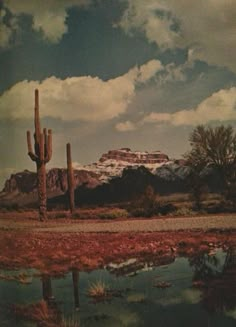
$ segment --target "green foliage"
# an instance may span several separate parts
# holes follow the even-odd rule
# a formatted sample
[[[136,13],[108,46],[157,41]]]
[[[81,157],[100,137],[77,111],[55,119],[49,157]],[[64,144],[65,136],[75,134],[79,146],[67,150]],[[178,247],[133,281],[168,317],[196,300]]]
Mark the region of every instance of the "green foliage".
[[[160,200],[160,196],[157,194],[155,194],[153,187],[149,185],[144,191],[142,195],[132,202],[127,209],[130,215],[130,216],[137,217],[149,217],[162,215],[166,215],[172,212],[176,209],[175,206],[170,203],[165,203],[165,204]]]
[[[223,125],[216,127],[198,125],[193,131],[190,136],[191,151],[184,155],[192,169],[192,192],[198,208],[200,204],[201,195],[205,190],[201,178],[202,170],[207,166],[213,167],[217,169],[223,184],[223,191],[227,199],[231,197],[234,199],[236,180],[236,134],[231,126],[223,126]]]
[[[190,143],[192,148],[190,152],[186,156],[188,160],[192,165],[197,166],[213,165],[217,167],[225,168],[231,165],[236,162],[236,134],[231,126],[226,127],[222,125],[214,128],[209,126],[200,125],[195,128],[190,136]]]
[[[111,210],[110,210],[106,212],[102,212],[98,214],[98,218],[105,219],[110,219],[121,218],[125,218],[129,216],[128,212],[124,209],[113,209]]]
[[[157,200],[157,195],[156,195],[152,186],[148,185],[144,191],[136,200],[131,203],[128,209],[129,212],[131,216],[138,217],[151,217],[151,216],[159,214],[159,204]]]
[[[181,207],[183,208],[179,208],[170,215],[174,216],[193,216],[197,214],[197,212],[187,207]]]

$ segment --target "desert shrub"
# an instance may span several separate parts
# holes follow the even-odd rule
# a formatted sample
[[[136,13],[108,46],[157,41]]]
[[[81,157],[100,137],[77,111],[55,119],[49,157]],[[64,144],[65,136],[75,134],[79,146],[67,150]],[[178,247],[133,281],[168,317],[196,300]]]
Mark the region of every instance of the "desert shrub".
[[[170,215],[174,216],[193,216],[197,214],[197,212],[187,207],[181,207],[183,208],[179,208]]]
[[[236,208],[236,182],[232,182],[228,187],[226,194],[226,199],[228,203],[229,205],[230,203],[230,207],[234,207],[235,210]]]
[[[153,187],[149,185],[150,186],[147,186],[143,193],[139,196],[132,202],[130,204],[127,209],[130,215],[134,217],[151,217],[151,216],[159,214],[160,204],[154,191]]]
[[[97,214],[97,217],[103,219],[110,219],[121,218],[125,218],[129,216],[129,212],[128,214],[127,210],[123,209],[118,209],[119,208],[115,209],[112,209],[107,211],[101,212]]]
[[[77,219],[81,219],[82,217],[80,213],[78,212],[76,212],[72,214],[72,218]]]
[[[170,214],[176,210],[176,208],[173,204],[169,203],[165,203],[162,201],[160,196],[154,192],[154,189],[150,186],[148,186],[145,190],[143,194],[129,205],[128,210],[129,214],[134,217],[150,217],[160,215],[165,215]]]
[[[151,217],[155,215],[159,215],[159,208],[133,208],[129,210],[130,217],[131,216],[136,217],[147,217],[147,218]]]
[[[13,211],[18,211],[20,208],[18,204],[16,203],[12,203],[14,204],[7,204],[3,207],[2,206],[2,210],[4,207],[5,210],[10,212]]]
[[[234,213],[236,210],[236,206],[234,202],[229,200],[224,200],[222,201],[221,201],[214,206],[209,207],[207,210],[208,213],[216,214],[219,213]]]
[[[170,215],[177,210],[176,206],[170,203],[166,204],[161,204],[159,207],[159,213],[162,215],[167,215],[171,214]]]
[[[67,217],[67,213],[65,212],[55,212],[50,214],[50,218],[57,219],[62,219]]]

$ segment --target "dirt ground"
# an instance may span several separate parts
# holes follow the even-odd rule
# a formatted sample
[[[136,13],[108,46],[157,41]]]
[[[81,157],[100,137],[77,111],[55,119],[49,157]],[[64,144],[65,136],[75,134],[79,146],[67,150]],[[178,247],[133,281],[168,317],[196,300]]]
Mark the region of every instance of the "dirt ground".
[[[159,261],[172,260],[179,255],[194,256],[210,252],[220,247],[226,250],[236,246],[236,217],[232,215],[222,216],[199,217],[143,219],[120,219],[113,221],[85,221],[65,219],[50,220],[46,222],[39,222],[36,217],[19,214],[8,213],[0,215],[0,245],[1,249],[0,258],[0,267],[5,269],[28,268],[38,269],[41,273],[60,274],[73,269],[84,270],[91,270],[105,265],[110,262],[121,262],[129,258],[137,258],[141,261]]]
[[[236,229],[236,214],[199,216],[187,217],[166,217],[140,218],[135,218],[103,219],[76,219],[64,218],[69,213],[65,212],[61,212],[56,215],[60,217],[51,219],[49,214],[49,219],[43,222],[38,221],[38,215],[36,211],[31,211],[22,213],[16,212],[0,213],[0,230],[9,231],[19,230],[37,232],[86,232],[144,232],[167,231],[190,230],[202,229],[200,230],[222,229],[227,230],[232,229]]]

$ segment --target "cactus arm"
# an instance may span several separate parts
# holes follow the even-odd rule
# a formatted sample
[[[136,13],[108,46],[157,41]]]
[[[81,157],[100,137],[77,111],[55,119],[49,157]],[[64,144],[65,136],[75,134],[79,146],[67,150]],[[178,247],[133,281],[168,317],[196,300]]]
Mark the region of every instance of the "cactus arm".
[[[33,160],[31,161],[37,161],[38,158],[37,155],[34,154],[32,149],[31,136],[30,131],[27,131],[27,139],[28,153],[29,157]]]
[[[44,149],[45,163],[47,158],[48,154],[47,156],[48,147],[48,143],[47,130],[46,128],[45,128],[43,129],[44,139]]]
[[[52,156],[52,130],[50,129],[48,130],[47,141],[47,149],[46,153],[47,153],[45,160],[46,163],[50,161]],[[46,144],[46,139],[45,142]]]
[[[68,184],[68,188],[69,204],[71,213],[73,213],[75,208],[74,201],[74,174],[72,165],[71,152],[71,147],[70,143],[67,143],[66,147],[67,161],[67,174]]]
[[[45,157],[44,156],[45,151],[43,150],[45,150],[44,147],[44,135],[42,132],[40,135],[40,161],[43,162],[44,162]]]
[[[39,94],[37,88],[35,91],[35,109],[34,107],[35,114],[34,118],[35,130],[35,139],[36,143],[40,143],[40,138],[41,130],[40,126],[39,109]]]

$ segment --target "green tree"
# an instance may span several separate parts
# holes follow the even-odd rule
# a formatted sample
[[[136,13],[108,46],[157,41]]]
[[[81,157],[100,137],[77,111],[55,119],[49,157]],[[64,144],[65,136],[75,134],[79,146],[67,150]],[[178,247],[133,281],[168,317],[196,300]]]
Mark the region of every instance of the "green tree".
[[[220,126],[214,127],[199,125],[193,131],[190,136],[189,142],[190,140],[191,149],[185,156],[193,171],[197,172],[200,174],[204,167],[208,166],[216,168],[222,180],[226,197],[231,197],[235,194],[236,176],[236,134],[231,126]]]

